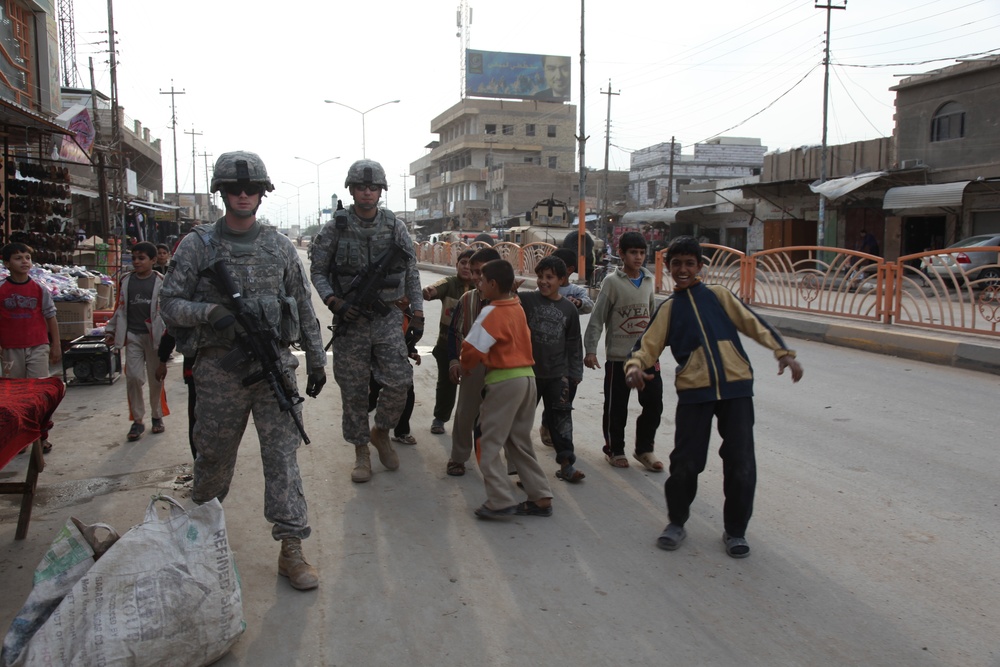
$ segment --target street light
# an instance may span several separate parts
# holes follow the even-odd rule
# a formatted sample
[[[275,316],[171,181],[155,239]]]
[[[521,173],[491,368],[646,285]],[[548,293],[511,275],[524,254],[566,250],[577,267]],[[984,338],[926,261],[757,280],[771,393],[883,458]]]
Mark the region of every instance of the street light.
[[[300,191],[301,187],[313,184],[313,182],[309,182],[298,185],[296,185],[286,181],[282,181],[283,184],[289,185],[297,190],[297,220],[300,230],[301,235],[301,229],[300,202],[301,204]]]
[[[376,109],[389,104],[399,103],[401,101],[397,99],[398,100],[391,100],[375,106],[365,111],[361,111],[345,104],[331,100],[325,100],[325,102],[338,105],[349,109],[361,115],[362,119],[362,134],[363,158],[366,158],[365,124],[365,115],[370,112]]]
[[[318,163],[312,161],[306,158],[300,157],[295,157],[295,159],[305,161],[315,166],[316,170],[316,175],[318,215],[318,224],[322,225],[321,187],[320,184],[320,172],[319,167],[328,162],[339,159],[339,155],[338,157],[333,157]]]

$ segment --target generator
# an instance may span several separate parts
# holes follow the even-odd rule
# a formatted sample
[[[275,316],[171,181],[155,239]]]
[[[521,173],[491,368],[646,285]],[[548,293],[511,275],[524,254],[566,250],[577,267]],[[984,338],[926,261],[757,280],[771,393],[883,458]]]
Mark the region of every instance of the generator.
[[[63,379],[67,386],[103,384],[113,384],[121,375],[121,362],[120,351],[106,344],[102,335],[84,335],[71,341],[62,356],[63,370]]]

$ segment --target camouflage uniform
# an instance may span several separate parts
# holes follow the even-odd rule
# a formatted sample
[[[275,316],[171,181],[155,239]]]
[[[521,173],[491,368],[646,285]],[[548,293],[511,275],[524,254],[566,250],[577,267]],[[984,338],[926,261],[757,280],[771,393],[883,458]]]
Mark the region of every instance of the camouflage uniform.
[[[394,306],[385,317],[370,311],[371,321],[363,316],[351,323],[335,315],[334,324],[345,329],[333,342],[334,377],[341,390],[343,438],[355,446],[367,445],[370,437],[367,400],[370,373],[383,388],[375,415],[375,427],[387,430],[394,427],[405,407],[407,392],[413,381],[402,326],[402,313]],[[324,303],[331,295],[344,298],[354,276],[390,247],[392,240],[407,252],[408,257],[397,273],[389,274],[388,279],[399,278],[398,286],[382,289],[381,299],[388,305],[406,295],[414,311],[422,310],[422,295],[412,242],[404,226],[391,212],[380,209],[374,221],[367,222],[358,217],[352,205],[345,215],[343,211],[323,227],[310,246],[311,276],[317,292]]]
[[[193,500],[197,502],[226,498],[235,468],[237,451],[251,411],[260,442],[265,484],[265,517],[272,525],[274,539],[305,538],[311,533],[296,452],[301,438],[289,414],[282,414],[266,382],[243,386],[242,379],[259,368],[259,363],[243,364],[234,370],[225,370],[219,363],[233,346],[233,338],[213,329],[207,320],[211,303],[235,309],[231,299],[223,295],[200,273],[218,259],[223,259],[248,308],[259,315],[262,326],[270,326],[284,346],[281,353],[282,364],[293,387],[298,360],[288,351],[288,343],[299,342],[305,351],[308,370],[322,369],[326,362],[318,321],[311,304],[309,280],[291,242],[271,227],[261,226],[256,240],[237,246],[224,236],[225,218],[215,224],[198,227],[179,244],[160,295],[162,315],[178,341],[177,349],[187,356],[196,356],[193,374],[198,393],[193,439],[198,452],[194,468]],[[293,407],[301,416],[301,404]]]

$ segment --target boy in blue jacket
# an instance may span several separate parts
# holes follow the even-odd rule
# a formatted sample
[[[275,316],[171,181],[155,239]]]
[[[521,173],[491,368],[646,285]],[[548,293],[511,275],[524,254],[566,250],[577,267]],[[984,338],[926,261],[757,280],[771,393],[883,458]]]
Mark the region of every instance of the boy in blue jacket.
[[[706,464],[713,417],[718,418],[718,430],[723,440],[720,452],[723,462],[725,504],[723,541],[728,556],[744,559],[751,552],[745,534],[752,511],[756,480],[753,432],[753,371],[738,337],[741,332],[774,352],[781,374],[789,367],[793,382],[799,382],[804,370],[776,330],[747,307],[725,286],[702,284],[699,274],[704,262],[700,245],[693,237],[677,237],[669,246],[666,259],[675,291],[658,309],[625,365],[627,385],[640,388],[653,377],[642,370],[652,366],[668,345],[677,363],[675,386],[678,396],[674,450],[670,454],[669,476],[664,486],[669,522],[656,544],[667,551],[677,549],[686,536],[684,526],[697,490],[697,479]]]

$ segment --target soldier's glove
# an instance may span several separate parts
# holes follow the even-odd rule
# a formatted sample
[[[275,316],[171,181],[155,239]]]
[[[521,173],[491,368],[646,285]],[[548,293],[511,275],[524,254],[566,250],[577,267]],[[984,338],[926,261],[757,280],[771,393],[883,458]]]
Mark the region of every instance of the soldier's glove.
[[[214,304],[208,312],[208,323],[212,326],[215,331],[224,332],[233,328],[236,322],[234,314],[223,305]]]
[[[413,316],[410,320],[409,326],[405,334],[405,341],[408,349],[414,349],[417,342],[421,339],[424,332],[424,317]]]
[[[344,320],[348,322],[354,322],[358,320],[361,315],[361,310],[356,306],[351,304],[346,300],[334,297],[330,302],[328,306],[331,311],[336,315],[340,316]]]
[[[324,369],[322,368],[309,372],[307,378],[306,394],[315,399],[320,393],[327,380],[327,377]]]

